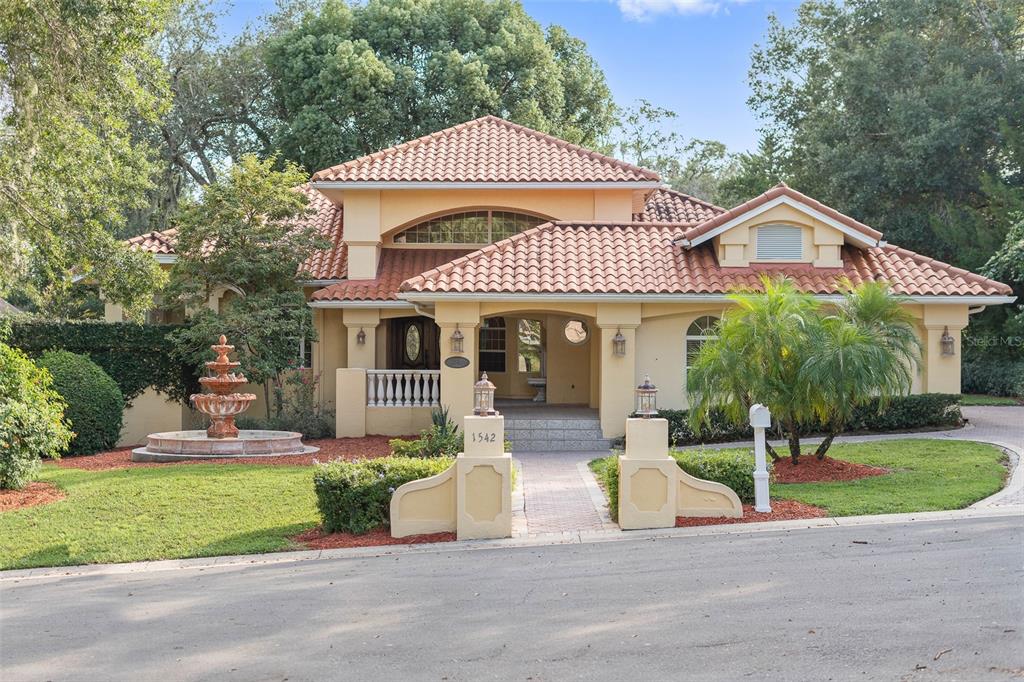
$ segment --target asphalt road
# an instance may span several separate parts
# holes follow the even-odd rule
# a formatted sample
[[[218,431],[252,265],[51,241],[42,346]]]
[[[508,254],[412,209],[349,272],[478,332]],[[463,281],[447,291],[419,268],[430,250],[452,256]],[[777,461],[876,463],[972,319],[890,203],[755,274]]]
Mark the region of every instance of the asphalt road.
[[[466,680],[500,679],[729,680],[1006,680],[1024,677],[1024,518],[997,518],[509,549],[450,551],[266,565],[174,570],[128,575],[99,575],[0,583],[0,674],[4,680],[305,680],[309,679]]]

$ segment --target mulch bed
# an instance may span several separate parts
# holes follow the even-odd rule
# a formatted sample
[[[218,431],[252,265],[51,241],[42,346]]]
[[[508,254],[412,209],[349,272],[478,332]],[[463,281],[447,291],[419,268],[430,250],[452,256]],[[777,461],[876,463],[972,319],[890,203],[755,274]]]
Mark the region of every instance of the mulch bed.
[[[794,466],[788,457],[774,463],[773,467],[776,483],[796,483],[819,482],[850,481],[868,477],[888,474],[890,470],[832,458],[827,456],[822,461],[812,455],[800,457],[799,464]]]
[[[0,512],[26,508],[55,502],[65,498],[64,491],[52,484],[44,482],[32,482],[20,490],[0,490]]]
[[[676,517],[676,527],[690,527],[786,520],[817,518],[827,516],[827,511],[819,507],[791,500],[771,500],[772,513],[761,513],[754,511],[754,506],[750,504],[743,504],[743,517],[737,518]]]
[[[364,534],[357,534],[338,532],[325,535],[319,527],[289,538],[311,549],[325,549],[393,545],[404,545],[456,541],[456,534],[452,532],[445,532],[417,535],[400,538],[393,538],[387,529],[377,529]]]
[[[300,455],[272,457],[224,458],[161,463],[150,462],[138,463],[130,461],[132,446],[86,456],[66,457],[58,460],[57,465],[64,468],[72,468],[93,471],[141,467],[161,467],[198,464],[245,464],[287,466],[309,466],[316,460],[323,462],[339,458],[351,461],[383,457],[391,454],[388,442],[395,437],[385,436],[368,436],[361,438],[322,439],[305,441],[305,444],[320,447],[320,452],[310,455]]]

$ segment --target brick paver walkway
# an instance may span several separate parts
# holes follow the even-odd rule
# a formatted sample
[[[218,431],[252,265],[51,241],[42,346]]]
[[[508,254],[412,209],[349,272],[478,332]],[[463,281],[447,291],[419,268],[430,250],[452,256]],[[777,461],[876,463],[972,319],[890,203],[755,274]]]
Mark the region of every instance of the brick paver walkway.
[[[516,513],[525,516],[526,531],[531,535],[546,533],[571,533],[577,531],[601,530],[611,526],[606,511],[599,510],[600,498],[594,491],[595,482],[589,472],[581,469],[580,465],[606,453],[547,452],[513,453],[521,467],[521,506]],[[970,428],[933,432],[842,437],[836,441],[857,441],[904,438],[923,438],[973,440],[996,443],[1020,453],[1024,451],[1024,407],[964,407],[963,412],[970,422]],[[1018,465],[1004,493],[994,498],[984,506],[1024,505],[1024,470]],[[736,447],[737,443],[712,445],[707,447]]]
[[[605,522],[597,508],[591,492],[593,484],[589,485],[579,467],[580,462],[585,463],[606,453],[562,452],[522,452],[512,454],[520,462],[525,515],[529,534],[552,533],[565,533],[584,530],[601,530],[605,528]]]

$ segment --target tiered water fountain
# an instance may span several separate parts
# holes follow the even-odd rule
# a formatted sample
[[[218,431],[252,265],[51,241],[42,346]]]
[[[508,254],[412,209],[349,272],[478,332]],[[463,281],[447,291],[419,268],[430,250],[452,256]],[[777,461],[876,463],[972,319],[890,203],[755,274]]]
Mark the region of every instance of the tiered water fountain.
[[[245,376],[234,371],[241,365],[227,356],[235,347],[227,344],[226,336],[221,335],[218,343],[210,347],[217,355],[216,360],[205,363],[212,375],[198,379],[200,384],[212,392],[193,394],[190,398],[193,407],[210,418],[210,426],[205,430],[167,432],[150,434],[146,446],[133,450],[131,460],[141,462],[158,462],[237,457],[267,457],[316,453],[320,448],[302,445],[300,433],[264,430],[238,430],[233,419],[249,408],[256,396],[250,393],[236,393],[237,389],[247,383]]]

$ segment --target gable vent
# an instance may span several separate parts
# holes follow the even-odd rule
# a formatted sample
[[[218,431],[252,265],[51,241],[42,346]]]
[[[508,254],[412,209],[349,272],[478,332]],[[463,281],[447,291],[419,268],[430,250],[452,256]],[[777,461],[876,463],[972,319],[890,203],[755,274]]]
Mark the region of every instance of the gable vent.
[[[757,260],[773,260],[798,261],[803,259],[802,231],[800,227],[785,225],[766,225],[757,228],[756,256]]]

